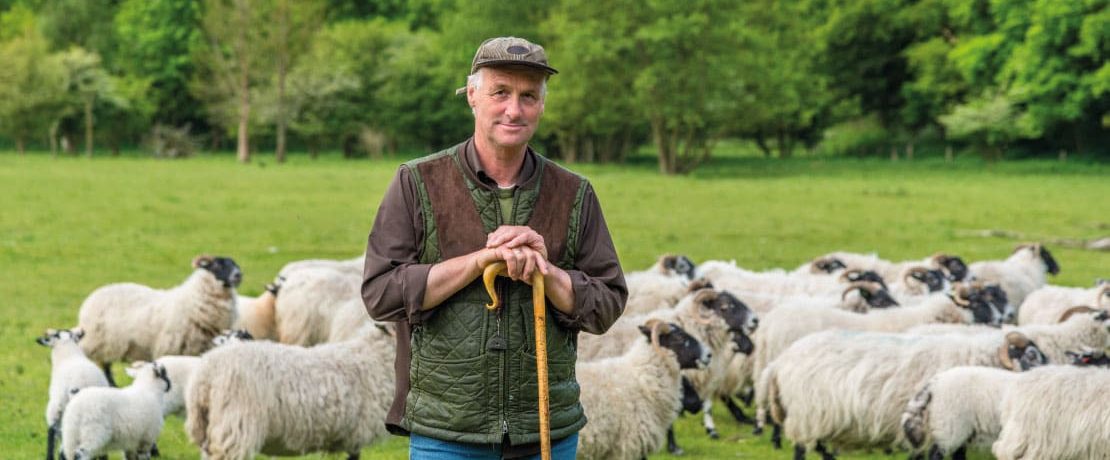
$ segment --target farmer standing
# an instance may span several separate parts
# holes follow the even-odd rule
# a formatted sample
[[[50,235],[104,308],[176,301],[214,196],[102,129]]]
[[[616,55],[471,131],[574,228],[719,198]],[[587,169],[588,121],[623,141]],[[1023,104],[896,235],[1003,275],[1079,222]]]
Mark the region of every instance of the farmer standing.
[[[372,319],[397,322],[396,395],[385,424],[393,434],[409,435],[411,459],[536,457],[539,451],[536,366],[530,279],[534,270],[543,273],[549,321],[546,331],[550,392],[550,424],[553,458],[574,459],[578,432],[586,423],[574,374],[577,332],[604,333],[621,314],[628,291],[597,197],[587,180],[542,157],[527,146],[543,113],[547,79],[558,71],[549,66],[543,47],[520,38],[504,37],[485,40],[476,51],[466,86],[455,93],[465,93],[475,119],[473,138],[442,151],[404,164],[398,170],[381,203],[368,241],[362,297]],[[490,300],[480,278],[483,268],[497,261],[505,261],[509,277],[496,280],[503,307],[491,312],[484,307]]]

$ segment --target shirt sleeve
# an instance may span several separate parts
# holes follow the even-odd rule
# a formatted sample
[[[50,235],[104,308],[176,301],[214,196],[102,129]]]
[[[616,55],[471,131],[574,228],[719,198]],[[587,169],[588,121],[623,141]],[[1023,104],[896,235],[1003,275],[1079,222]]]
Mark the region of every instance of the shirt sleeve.
[[[420,264],[419,257],[424,233],[420,202],[415,184],[407,167],[400,167],[388,188],[378,209],[371,232],[368,237],[361,294],[368,314],[373,320],[394,322],[407,319],[410,324],[419,324],[432,313],[421,309],[431,264]]]
[[[622,270],[598,200],[592,186],[588,184],[584,194],[580,220],[578,246],[574,269],[566,271],[570,277],[575,298],[575,307],[573,315],[566,315],[554,308],[555,319],[560,325],[594,334],[602,334],[618,319],[623,312],[628,295],[628,291]]]

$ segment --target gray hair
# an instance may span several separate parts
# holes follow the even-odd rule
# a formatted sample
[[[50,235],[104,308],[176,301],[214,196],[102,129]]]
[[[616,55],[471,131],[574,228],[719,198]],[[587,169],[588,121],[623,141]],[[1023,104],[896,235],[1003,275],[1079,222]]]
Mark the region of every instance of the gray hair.
[[[483,82],[483,74],[484,66],[472,74],[467,77],[467,87],[473,87],[476,91],[480,90]],[[546,75],[541,85],[540,94],[540,99],[545,101],[547,92]]]

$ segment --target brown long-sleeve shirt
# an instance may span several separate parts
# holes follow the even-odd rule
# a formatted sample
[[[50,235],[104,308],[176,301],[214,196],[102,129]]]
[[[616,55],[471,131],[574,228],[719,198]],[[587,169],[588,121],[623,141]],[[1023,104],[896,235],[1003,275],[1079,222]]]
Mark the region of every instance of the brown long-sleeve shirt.
[[[435,309],[421,310],[428,274],[432,265],[418,262],[424,236],[422,212],[416,184],[406,168],[399,168],[380,205],[368,240],[362,288],[362,296],[369,314],[374,320],[398,322],[396,371],[397,386],[394,404],[386,420],[392,431],[396,432],[404,409],[404,399],[409,390],[410,341],[410,325],[419,324],[436,313]],[[581,211],[579,245],[573,269],[567,270],[574,293],[574,311],[571,316],[554,309],[554,318],[557,325],[596,334],[604,333],[619,317],[627,299],[627,289],[617,255],[592,186],[587,186]],[[463,170],[472,181],[491,190],[497,190],[497,184],[482,169],[471,139],[464,145]],[[537,173],[535,153],[528,148],[525,160],[516,182],[523,183]]]

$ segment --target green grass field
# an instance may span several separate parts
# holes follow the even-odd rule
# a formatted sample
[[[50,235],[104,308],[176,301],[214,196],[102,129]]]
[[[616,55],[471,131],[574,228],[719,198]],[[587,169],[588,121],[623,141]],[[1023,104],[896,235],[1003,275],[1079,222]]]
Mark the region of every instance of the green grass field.
[[[379,200],[401,158],[352,162],[328,155],[315,162],[296,155],[284,166],[261,157],[249,166],[237,165],[231,156],[203,156],[181,161],[159,161],[146,158],[50,158],[45,155],[18,156],[8,151],[0,157],[0,458],[41,458],[45,443],[44,413],[49,377],[49,351],[32,342],[44,329],[74,326],[80,302],[94,289],[110,282],[133,281],[161,288],[176,285],[188,275],[193,255],[208,253],[232,256],[244,269],[243,293],[256,294],[285,262],[306,258],[347,258],[361,253]],[[987,164],[961,157],[954,165],[935,160],[893,163],[885,160],[821,159],[770,160],[729,158],[713,162],[687,177],[660,177],[649,160],[626,166],[574,166],[594,182],[626,271],[642,269],[664,252],[686,253],[696,261],[731,258],[748,268],[794,267],[816,255],[835,250],[876,251],[887,259],[917,259],[941,250],[959,254],[969,261],[1005,258],[1018,240],[972,236],[972,230],[997,229],[1018,232],[1031,239],[1088,238],[1110,235],[1110,165],[1036,162]],[[713,442],[703,435],[699,417],[685,417],[678,426],[687,459],[731,458],[765,459],[790,458],[789,451],[776,451],[718,410],[717,419],[722,438]],[[1096,277],[1110,277],[1110,254],[1048,245],[1063,268],[1053,284],[1089,286]],[[199,459],[198,450],[187,441],[180,419],[169,419],[161,437],[162,458]],[[364,458],[407,459],[406,440],[398,438],[366,449]],[[891,458],[881,454],[858,454],[844,459]]]

